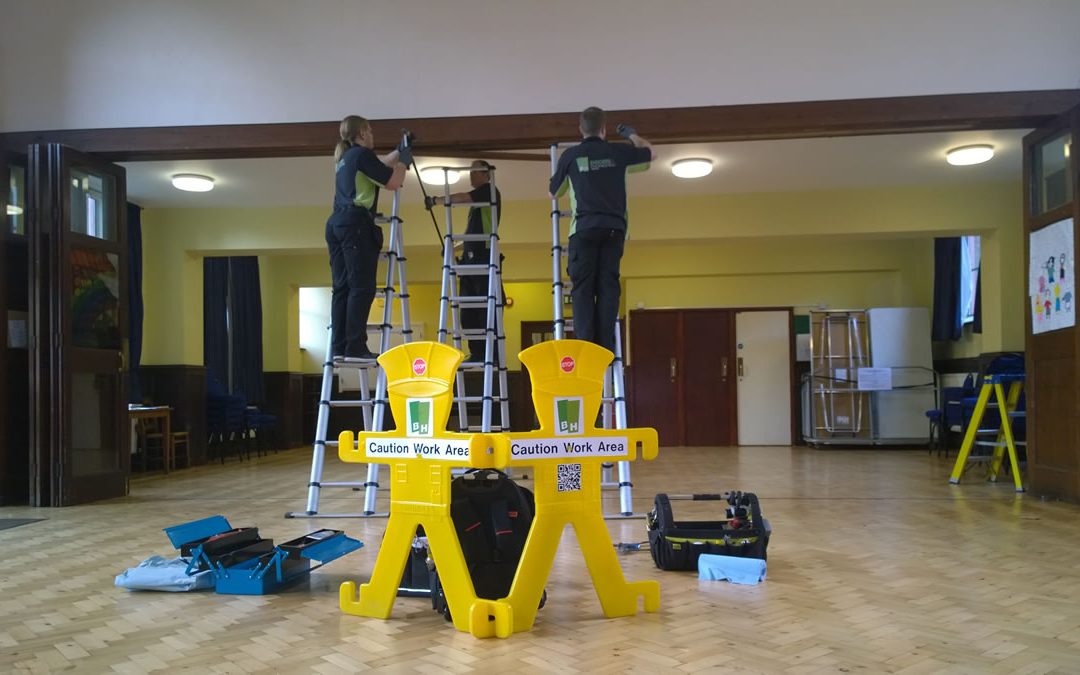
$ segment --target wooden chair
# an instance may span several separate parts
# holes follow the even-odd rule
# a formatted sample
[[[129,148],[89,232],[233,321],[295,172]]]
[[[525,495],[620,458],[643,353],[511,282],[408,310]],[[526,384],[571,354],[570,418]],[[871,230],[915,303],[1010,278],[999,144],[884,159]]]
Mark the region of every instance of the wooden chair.
[[[177,460],[182,453],[185,468],[190,468],[191,464],[190,456],[189,431],[172,432],[172,453],[170,469],[175,469]]]
[[[136,426],[136,432],[141,451],[141,471],[146,472],[148,460],[153,452],[160,458],[163,472],[168,473],[173,464],[173,458],[167,449],[168,444],[164,443],[164,437],[161,423],[159,419],[138,419]]]

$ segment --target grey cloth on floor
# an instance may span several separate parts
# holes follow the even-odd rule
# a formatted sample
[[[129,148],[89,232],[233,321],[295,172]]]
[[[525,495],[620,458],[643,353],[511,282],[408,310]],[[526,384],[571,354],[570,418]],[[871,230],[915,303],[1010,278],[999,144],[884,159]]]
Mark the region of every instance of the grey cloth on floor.
[[[167,559],[155,555],[143,561],[136,567],[128,569],[115,577],[115,585],[130,590],[150,590],[179,592],[211,588],[214,584],[214,576],[210,570],[200,571],[190,575],[185,572],[189,561],[183,558]]]

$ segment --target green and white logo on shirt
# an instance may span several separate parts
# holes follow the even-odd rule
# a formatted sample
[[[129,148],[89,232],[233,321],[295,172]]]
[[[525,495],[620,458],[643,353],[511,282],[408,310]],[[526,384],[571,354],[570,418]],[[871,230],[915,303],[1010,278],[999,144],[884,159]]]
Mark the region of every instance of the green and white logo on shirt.
[[[433,436],[432,411],[432,399],[427,398],[425,399],[409,399],[407,402],[407,414],[406,427],[408,436],[414,436],[429,437]]]
[[[589,158],[585,157],[580,157],[576,159],[577,167],[579,172],[588,172],[590,168]]]

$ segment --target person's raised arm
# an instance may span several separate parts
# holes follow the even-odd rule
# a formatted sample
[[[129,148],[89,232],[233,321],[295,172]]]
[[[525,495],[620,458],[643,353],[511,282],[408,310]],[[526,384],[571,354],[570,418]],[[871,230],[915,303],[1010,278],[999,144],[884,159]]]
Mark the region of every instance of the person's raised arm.
[[[650,161],[655,161],[657,154],[651,143],[636,133],[636,129],[620,123],[616,128],[617,133],[624,138],[630,141],[635,148],[645,148],[649,150],[650,156]]]

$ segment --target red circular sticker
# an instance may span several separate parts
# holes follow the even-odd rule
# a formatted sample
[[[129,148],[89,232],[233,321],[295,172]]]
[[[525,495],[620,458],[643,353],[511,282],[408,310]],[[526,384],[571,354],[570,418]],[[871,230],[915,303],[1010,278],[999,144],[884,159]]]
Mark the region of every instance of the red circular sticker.
[[[427,368],[427,364],[425,360],[421,358],[416,358],[413,363],[412,366],[415,375],[420,376],[426,372]]]
[[[568,373],[572,372],[574,369],[576,364],[573,358],[569,356],[564,356],[560,362],[560,366],[563,372]]]

